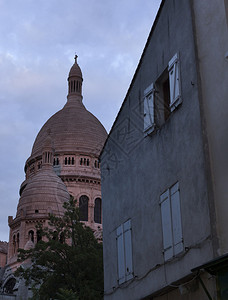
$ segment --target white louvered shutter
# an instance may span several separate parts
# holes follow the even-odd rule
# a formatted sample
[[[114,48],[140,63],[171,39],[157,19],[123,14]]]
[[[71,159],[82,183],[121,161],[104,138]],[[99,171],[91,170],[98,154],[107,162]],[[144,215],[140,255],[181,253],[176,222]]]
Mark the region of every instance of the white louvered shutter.
[[[132,278],[133,276],[133,272],[132,255],[132,247],[131,230],[131,220],[128,220],[128,221],[124,223],[124,239],[125,257],[125,270],[126,280],[128,280]]]
[[[161,214],[162,221],[163,241],[164,253],[164,257],[165,261],[173,257],[173,247],[172,228],[171,209],[170,205],[170,201],[169,190],[168,190],[160,196]]]
[[[124,248],[124,244],[123,229],[123,225],[120,225],[117,229],[117,246],[118,270],[118,278],[119,284],[123,283],[125,280],[125,265]]]
[[[144,92],[144,132],[146,131],[153,126],[154,126],[154,88],[152,83]]]
[[[178,54],[175,54],[171,60],[170,60],[168,68],[169,74],[170,92],[170,104],[171,110],[172,112],[179,103],[180,105],[181,99],[181,93],[180,80],[180,76],[179,61]]]
[[[179,192],[179,183],[177,183],[171,188],[170,192],[171,202],[172,220],[173,234],[174,254],[175,255],[183,251],[183,237],[182,232],[181,213],[180,201]]]

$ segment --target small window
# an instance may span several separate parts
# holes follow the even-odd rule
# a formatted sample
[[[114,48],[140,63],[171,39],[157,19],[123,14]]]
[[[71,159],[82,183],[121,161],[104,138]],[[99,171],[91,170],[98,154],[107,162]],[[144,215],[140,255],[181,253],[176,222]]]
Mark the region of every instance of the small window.
[[[95,160],[94,165],[95,168],[99,168],[100,166],[100,164],[98,160]]]
[[[72,157],[72,165],[74,165],[74,157]]]
[[[17,236],[13,235],[13,254],[17,253],[16,252],[16,237]]]
[[[65,165],[67,165],[67,161],[68,163],[67,157],[65,157]]]
[[[80,159],[80,165],[84,164],[83,163],[83,159],[81,157]]]
[[[170,91],[169,78],[168,69],[166,69],[156,82],[155,85],[155,91],[154,108],[155,122],[156,126],[160,127],[168,118],[170,114]]]
[[[89,159],[87,159],[86,165],[89,166]]]
[[[100,223],[101,225],[101,210],[102,212],[101,208],[102,210],[101,202],[101,198],[97,198],[95,199],[94,214],[94,222],[96,223]]]
[[[34,231],[32,230],[30,230],[28,234],[28,239],[33,242],[34,242]]]
[[[20,240],[20,235],[21,234],[17,233],[17,237],[16,246],[17,250],[19,248]]]
[[[88,221],[88,205],[89,199],[86,195],[82,195],[79,199],[79,209],[80,221]]]
[[[53,162],[54,167],[55,165],[59,165],[59,158],[57,158],[59,157],[55,158],[54,157]]]
[[[39,213],[39,210],[36,209],[35,212],[36,214]]]

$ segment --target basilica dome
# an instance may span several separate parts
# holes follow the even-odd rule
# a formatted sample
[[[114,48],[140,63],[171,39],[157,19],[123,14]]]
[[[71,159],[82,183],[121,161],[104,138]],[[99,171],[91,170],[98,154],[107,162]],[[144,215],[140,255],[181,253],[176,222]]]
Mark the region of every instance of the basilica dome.
[[[43,144],[49,133],[51,137],[53,144],[56,153],[60,153],[65,151],[70,152],[75,152],[88,153],[98,155],[103,147],[105,140],[107,136],[107,133],[103,126],[95,116],[88,111],[86,109],[83,104],[79,102],[73,103],[68,102],[63,109],[59,111],[50,118],[43,126],[38,134],[33,146],[31,157],[41,155]]]
[[[49,212],[59,216],[64,214],[63,203],[69,200],[69,194],[65,185],[59,177],[55,173],[52,169],[52,167],[48,168],[43,167],[41,171],[36,174],[28,180],[20,198],[17,209],[17,217],[34,217],[32,218],[41,217],[47,217]]]
[[[71,153],[71,152],[85,154],[93,155],[98,157],[107,137],[107,133],[105,129],[98,119],[86,109],[82,101],[82,83],[83,79],[81,70],[77,63],[77,56],[75,56],[75,62],[70,70],[68,78],[68,91],[67,102],[63,108],[52,116],[42,127],[35,140],[32,150],[31,157],[27,160],[31,162],[33,158],[39,157],[42,153],[43,144],[49,133],[56,153],[56,154]]]

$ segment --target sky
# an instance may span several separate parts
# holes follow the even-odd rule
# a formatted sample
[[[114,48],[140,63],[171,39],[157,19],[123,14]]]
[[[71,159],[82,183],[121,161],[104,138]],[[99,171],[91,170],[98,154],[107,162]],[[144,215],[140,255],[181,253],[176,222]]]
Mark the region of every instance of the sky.
[[[24,168],[25,162],[30,155],[33,143],[41,127],[52,115],[63,107],[66,102],[68,73],[74,61],[74,55],[78,54],[78,63],[81,68],[83,76],[83,102],[87,109],[95,115],[109,132],[126,94],[135,71],[160,4],[160,0],[61,0],[0,0],[0,164],[0,240],[8,241],[8,215],[15,217],[17,205],[19,198],[19,186],[25,180]]]

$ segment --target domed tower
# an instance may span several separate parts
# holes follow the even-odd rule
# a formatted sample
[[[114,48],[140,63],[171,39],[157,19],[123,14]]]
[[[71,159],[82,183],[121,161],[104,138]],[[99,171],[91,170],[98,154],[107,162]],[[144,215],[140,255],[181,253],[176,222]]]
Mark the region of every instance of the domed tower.
[[[107,136],[107,132],[97,118],[86,109],[82,101],[82,84],[83,80],[81,70],[77,62],[77,56],[75,56],[75,61],[69,72],[68,81],[68,90],[67,101],[64,107],[50,118],[43,126],[37,136],[33,145],[32,152],[25,165],[26,179],[21,186],[21,192],[32,177],[39,173],[43,169],[44,159],[42,156],[42,151],[47,136],[50,136],[55,152],[53,158],[53,168],[55,172],[62,180],[66,186],[68,191],[77,201],[80,211],[80,219],[98,233],[102,228],[102,219],[101,214],[102,206],[100,180],[100,169],[98,158]]]
[[[37,223],[42,223],[46,228],[48,225],[49,213],[52,213],[58,216],[62,216],[64,214],[63,203],[69,200],[70,196],[65,185],[62,181],[56,174],[53,169],[53,150],[50,136],[48,135],[43,144],[42,157],[42,167],[39,172],[30,177],[25,185],[18,203],[16,217],[9,217],[8,219],[10,230],[7,265],[9,266],[11,271],[14,271],[15,269],[20,263],[17,262],[17,248],[27,249],[31,248],[41,238],[36,228]]]

